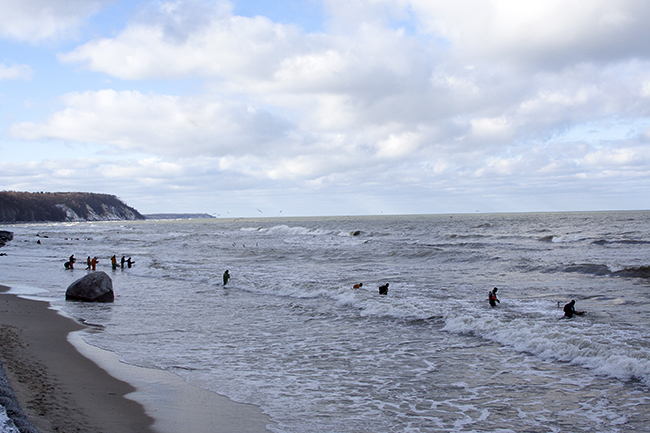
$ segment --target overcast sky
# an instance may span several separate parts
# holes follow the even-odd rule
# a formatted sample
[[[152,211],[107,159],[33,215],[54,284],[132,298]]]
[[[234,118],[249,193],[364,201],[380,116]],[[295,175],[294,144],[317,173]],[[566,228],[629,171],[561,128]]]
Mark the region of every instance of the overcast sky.
[[[0,190],[37,191],[84,191],[114,194],[141,212],[203,212],[226,216],[280,216],[650,209],[650,0],[191,0],[187,1],[31,0],[0,0]]]

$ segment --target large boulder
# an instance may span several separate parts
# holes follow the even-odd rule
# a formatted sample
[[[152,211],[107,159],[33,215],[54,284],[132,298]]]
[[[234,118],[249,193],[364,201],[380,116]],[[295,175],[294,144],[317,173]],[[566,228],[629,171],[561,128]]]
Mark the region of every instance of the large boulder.
[[[103,271],[92,272],[70,284],[66,291],[66,300],[93,302],[114,302],[114,296],[113,287],[111,278]]]
[[[13,240],[13,232],[7,231],[2,230],[1,232],[0,230],[0,247],[4,246],[9,241]]]

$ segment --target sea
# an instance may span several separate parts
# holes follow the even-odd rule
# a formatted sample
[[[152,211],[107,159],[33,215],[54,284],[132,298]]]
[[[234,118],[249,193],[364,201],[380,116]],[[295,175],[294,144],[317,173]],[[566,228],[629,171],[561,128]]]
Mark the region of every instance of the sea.
[[[188,381],[239,402],[257,405],[272,419],[267,430],[278,433],[371,432],[650,432],[650,211],[617,212],[365,216],[302,218],[168,220],[20,224],[1,227],[14,233],[14,239],[0,250],[0,283],[23,292],[37,294],[68,315],[96,326],[84,338],[89,344],[117,353],[124,363],[173,372]],[[98,269],[111,275],[116,296],[113,304],[65,302],[66,286],[86,274],[85,258],[99,257]],[[564,319],[562,306],[572,300],[584,315]],[[133,266],[111,270],[110,256],[132,258]],[[488,305],[488,292],[498,286],[499,305]],[[64,269],[64,263],[72,253],[78,260],[73,271]],[[232,279],[224,287],[221,275],[228,269]],[[389,283],[388,294],[380,296],[378,286]]]

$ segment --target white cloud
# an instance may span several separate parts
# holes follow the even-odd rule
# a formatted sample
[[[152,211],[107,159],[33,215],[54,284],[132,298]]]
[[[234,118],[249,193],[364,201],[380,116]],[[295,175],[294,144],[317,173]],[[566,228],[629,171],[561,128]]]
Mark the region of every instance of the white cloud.
[[[494,0],[478,2],[473,0],[461,0],[453,2],[442,0],[409,0],[421,29],[449,40],[456,55],[466,59],[488,59],[492,61],[511,61],[527,63],[531,62],[537,66],[554,67],[582,61],[599,60],[605,61],[639,56],[646,57],[650,54],[650,47],[643,42],[650,37],[650,29],[646,24],[650,16],[650,3],[636,0],[624,0],[613,2],[606,0],[532,0],[528,1],[508,0]]]
[[[150,158],[139,160],[136,164],[110,163],[101,165],[98,170],[104,178],[111,179],[141,179],[147,184],[151,186],[152,182],[160,184],[183,175],[185,170],[183,166],[177,162],[165,161],[160,158]]]
[[[508,119],[503,116],[495,118],[475,118],[470,121],[471,127],[470,133],[473,140],[480,142],[486,142],[488,143],[496,141],[503,143],[504,142],[510,142],[515,136],[513,128]]]
[[[31,67],[27,65],[17,65],[7,66],[4,64],[0,63],[0,81],[5,80],[17,80],[17,79],[29,81],[32,77],[33,71]]]
[[[35,43],[47,39],[55,39],[69,36],[75,32],[89,16],[98,11],[102,5],[113,2],[113,0],[0,0],[0,36],[2,37]]]
[[[640,135],[640,138],[642,142],[646,143],[650,142],[650,127],[649,127],[643,131]]]
[[[149,11],[148,17],[131,23],[116,37],[91,41],[59,57],[64,61],[84,64],[91,70],[105,72],[124,79],[167,78],[191,75],[237,79],[238,75],[267,79],[277,72],[275,80],[291,77],[291,72],[309,72],[319,65],[318,57],[342,54],[341,48],[350,47],[349,53],[360,53],[358,46],[364,46],[368,54],[382,52],[384,56],[370,55],[358,60],[392,61],[394,65],[409,65],[394,47],[395,37],[386,38],[388,28],[395,27],[397,33],[404,34],[404,25],[412,25],[423,36],[432,36],[439,39],[424,39],[430,48],[419,54],[425,56],[444,50],[467,66],[477,62],[514,62],[520,65],[559,67],[581,61],[608,61],[650,55],[650,47],[643,42],[650,36],[646,23],[650,17],[650,3],[634,0],[575,0],[568,2],[560,0],[497,0],[481,1],[409,0],[347,1],[329,0],[324,2],[330,17],[329,34],[302,34],[297,26],[277,24],[261,16],[252,18],[233,16],[231,2],[220,1],[210,5],[201,1],[161,2],[158,9]],[[44,14],[37,1],[31,0],[31,9]]]
[[[391,134],[388,138],[377,143],[378,150],[377,154],[379,157],[392,158],[413,155],[419,146],[421,141],[421,139],[417,133],[410,132],[399,134]]]
[[[229,2],[160,2],[155,12],[130,21],[116,36],[91,40],[60,56],[61,61],[113,76],[119,89],[70,92],[61,98],[62,108],[41,120],[16,123],[8,131],[18,140],[58,140],[100,146],[100,156],[130,155],[129,163],[100,162],[92,173],[107,182],[136,178],[137,185],[181,191],[228,187],[264,191],[287,186],[302,191],[340,191],[348,187],[369,194],[379,189],[404,194],[417,187],[428,191],[507,192],[520,188],[530,195],[583,179],[636,177],[645,186],[650,163],[643,143],[650,141],[650,129],[644,124],[650,116],[650,64],[645,21],[650,9],[643,1],[486,1],[398,0],[350,1],[329,0],[324,3],[329,15],[323,32],[305,33],[296,26],[275,23],[265,17],[234,17]],[[170,87],[187,78],[200,83],[200,95],[154,93],[136,89]],[[633,134],[612,127],[607,135],[589,132],[602,121],[634,125]],[[60,179],[82,175],[74,169],[44,170]],[[147,157],[135,157],[132,152],[144,152]]]
[[[246,105],[232,101],[198,98],[184,98],[153,94],[146,95],[136,91],[119,91],[107,90],[65,94],[61,99],[67,108],[54,114],[42,123],[24,122],[11,126],[10,133],[17,138],[31,140],[56,139],[84,143],[92,143],[116,147],[123,150],[144,151],[156,155],[218,155],[226,152],[244,153],[282,137],[286,126],[282,121],[263,111],[249,110]]]
[[[646,147],[625,147],[610,149],[595,149],[587,154],[583,158],[583,163],[596,170],[611,171],[613,170],[620,171],[637,168],[645,170],[650,163],[650,148]]]
[[[185,29],[182,38],[177,37],[178,29],[170,29],[166,21],[150,23],[135,22],[131,24],[115,38],[105,38],[89,42],[68,53],[58,55],[63,62],[77,62],[83,64],[90,70],[104,72],[123,79],[176,78],[187,76],[236,78],[241,74],[254,77],[268,76],[283,57],[283,53],[293,44],[301,44],[297,28],[276,24],[263,17],[250,18],[234,16],[223,16],[221,12],[213,16],[204,17],[207,23],[192,29]]]

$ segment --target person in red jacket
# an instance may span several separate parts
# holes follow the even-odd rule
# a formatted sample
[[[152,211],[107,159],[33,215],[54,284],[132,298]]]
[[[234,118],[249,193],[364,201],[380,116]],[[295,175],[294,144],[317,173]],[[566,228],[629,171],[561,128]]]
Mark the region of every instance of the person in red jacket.
[[[497,298],[496,293],[498,289],[497,287],[493,287],[495,288],[491,291],[489,293],[488,297],[489,303],[491,307],[495,307],[497,303],[501,304],[500,303],[499,299]]]

